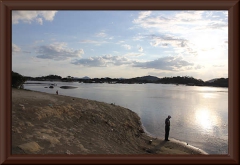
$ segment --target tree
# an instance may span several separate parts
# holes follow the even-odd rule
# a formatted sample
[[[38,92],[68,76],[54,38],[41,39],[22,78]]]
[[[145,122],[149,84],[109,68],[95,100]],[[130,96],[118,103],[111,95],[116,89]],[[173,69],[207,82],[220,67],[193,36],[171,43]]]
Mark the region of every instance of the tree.
[[[22,85],[26,80],[26,78],[20,74],[12,71],[12,87],[16,88],[20,88]]]

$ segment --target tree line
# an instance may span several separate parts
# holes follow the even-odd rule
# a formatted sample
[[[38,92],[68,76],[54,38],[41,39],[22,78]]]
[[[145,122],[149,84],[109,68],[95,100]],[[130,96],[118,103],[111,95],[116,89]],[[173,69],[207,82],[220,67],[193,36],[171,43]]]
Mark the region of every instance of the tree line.
[[[213,81],[208,81],[204,82],[203,80],[194,78],[189,76],[184,76],[168,77],[160,78],[153,76],[147,76],[131,78],[127,79],[121,78],[108,78],[110,77],[102,78],[94,78],[90,79],[82,78],[75,78],[71,76],[64,77],[64,78],[58,75],[50,75],[38,77],[33,77],[23,76],[20,74],[12,71],[12,87],[15,87],[20,88],[23,83],[28,80],[31,81],[55,81],[72,82],[74,81],[84,83],[108,83],[113,84],[117,83],[128,84],[143,84],[147,83],[166,84],[186,85],[195,86],[207,86],[224,87],[228,87],[228,78],[220,78],[216,79]]]

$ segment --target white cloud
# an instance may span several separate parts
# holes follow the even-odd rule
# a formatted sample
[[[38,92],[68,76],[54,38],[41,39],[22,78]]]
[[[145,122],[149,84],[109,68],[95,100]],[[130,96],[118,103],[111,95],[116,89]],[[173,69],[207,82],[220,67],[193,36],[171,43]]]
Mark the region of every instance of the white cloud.
[[[177,37],[170,35],[149,35],[148,38],[150,38],[151,41],[150,44],[155,47],[161,47],[163,48],[172,47],[176,53],[180,54],[184,53],[186,55],[194,55],[194,56],[198,54],[195,47],[193,43],[191,43],[186,39]]]
[[[138,35],[133,37],[133,40],[136,41],[140,41],[145,38],[145,37],[139,34]]]
[[[144,28],[151,35],[138,35],[134,37],[134,40],[139,40],[143,38],[149,40],[151,46],[163,48],[173,48],[174,52],[179,55],[183,54],[196,56],[202,54],[203,51],[209,54],[218,49],[219,49],[219,42],[221,42],[222,38],[226,37],[227,33],[228,24],[227,19],[227,12],[223,11],[212,11],[208,12],[204,11],[184,11],[178,12],[172,11],[167,14],[163,12],[154,12],[146,14],[140,12],[137,18],[132,21],[137,27]],[[212,17],[213,13],[216,15],[221,15],[221,18],[216,17]],[[213,40],[217,37],[217,41]],[[208,36],[204,38],[203,40],[203,36]]]
[[[42,15],[45,20],[49,21],[53,21],[54,17],[57,12],[58,11],[41,11],[40,15]]]
[[[213,65],[213,67],[224,67],[226,65]]]
[[[130,52],[132,53],[128,53],[123,56],[129,56],[127,57],[132,56],[142,56],[144,54],[142,53],[138,53]]]
[[[108,35],[106,33],[102,32],[98,33],[96,33],[96,37],[106,37]]]
[[[121,45],[128,50],[132,49],[131,48],[131,46],[127,44],[123,44],[125,45]]]
[[[89,44],[94,44],[99,45],[104,44],[109,42],[105,41],[100,40],[102,41],[92,40],[82,40],[78,43]]]
[[[119,41],[115,44],[121,44],[126,42],[122,40],[120,41]]]
[[[142,19],[143,19],[151,15],[152,12],[150,11],[143,11],[139,13],[139,17],[137,18]]]
[[[171,34],[176,33],[181,34],[179,33],[186,34],[192,32],[196,30],[208,29],[215,28],[213,29],[219,28],[219,30],[221,26],[221,29],[227,27],[227,21],[222,20],[218,18],[212,18],[214,17],[208,18],[208,16],[207,15],[205,19],[204,16],[204,11],[181,11],[183,12],[178,12],[176,13],[172,12],[167,15],[161,14],[153,15],[155,14],[146,14],[144,15],[140,12],[137,18],[133,20],[133,23],[138,26],[147,29],[151,30],[150,29],[154,28],[159,32],[165,33],[169,33]],[[227,18],[227,12],[222,11],[221,13]]]
[[[37,40],[33,42],[36,44],[43,43],[45,41],[43,40]]]
[[[26,54],[31,53],[30,51],[26,51],[21,49],[20,47],[15,44],[12,43],[12,52],[13,54],[20,53],[28,53]]]
[[[186,69],[186,67],[193,66],[194,64],[189,62],[185,60],[181,57],[175,57],[167,56],[169,57],[164,57],[156,59],[156,60],[144,62],[135,62],[133,66],[135,67],[139,67],[145,69],[150,69],[148,68],[164,70],[174,71],[178,71],[184,69]]]
[[[41,46],[37,48],[37,58],[47,59],[58,60],[65,60],[69,58],[77,57],[81,57],[82,53],[83,55],[84,53],[83,49],[75,50],[71,50],[73,49],[68,48],[66,43],[59,43],[58,42],[48,45]]]
[[[138,50],[139,52],[143,52],[143,48],[140,46]]]
[[[194,66],[194,64],[185,60],[181,57],[170,57],[172,56],[167,57],[159,58],[155,60],[151,61],[140,62],[133,59],[131,59],[127,58],[131,55],[118,56],[106,55],[102,56],[92,57],[89,58],[79,59],[72,60],[72,64],[81,66],[90,67],[99,67],[118,66],[124,65],[127,66],[131,66],[136,68],[149,69],[163,70],[172,71],[181,71],[189,69],[200,69],[203,67],[199,65]]]
[[[182,11],[184,12],[177,13],[175,16],[175,20],[180,22],[181,20],[182,24],[184,22],[191,22],[191,23],[195,21],[198,21],[202,19],[202,15],[204,11]]]
[[[196,70],[204,68],[205,67],[201,65],[197,65],[193,68]]]
[[[223,22],[215,21],[210,23],[206,26],[209,28],[216,29],[223,29],[228,27],[228,23],[227,22]]]
[[[76,65],[92,67],[103,67],[114,66],[118,66],[123,65],[130,64],[133,62],[125,57],[121,56],[104,55],[106,56],[101,56],[93,57],[82,59],[76,59],[71,62],[72,64]]]
[[[41,26],[43,23],[43,22],[42,18],[36,18],[36,20]]]
[[[39,24],[43,25],[43,19],[47,21],[53,21],[54,17],[57,12],[58,11],[31,11],[17,10],[13,10],[12,13],[12,22],[13,24],[17,24],[21,21],[25,23],[29,23],[29,24],[35,21]]]
[[[22,51],[21,50],[21,48],[15,44],[12,43],[12,51],[13,53],[18,52]]]

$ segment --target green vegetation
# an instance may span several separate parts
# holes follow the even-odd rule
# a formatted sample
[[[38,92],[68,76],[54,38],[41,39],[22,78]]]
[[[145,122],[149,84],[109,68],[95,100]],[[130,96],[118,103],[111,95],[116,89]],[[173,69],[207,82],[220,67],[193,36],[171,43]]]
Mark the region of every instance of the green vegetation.
[[[212,80],[206,81],[205,81],[188,76],[184,76],[168,77],[160,78],[153,76],[149,76],[151,75],[146,76],[131,78],[127,79],[121,78],[111,78],[107,77],[103,78],[92,78],[92,79],[88,77],[79,78],[75,78],[71,76],[68,76],[64,78],[60,77],[62,76],[54,75],[47,75],[49,76],[35,77],[27,77],[26,76],[27,80],[34,81],[55,81],[72,82],[93,83],[99,83],[120,84],[143,84],[147,83],[164,84],[189,85],[187,86],[205,86],[224,87],[228,87],[228,78],[217,78]]]
[[[206,87],[207,86],[211,86],[224,87],[228,87],[228,78],[220,78],[218,79],[214,80],[216,81],[210,82],[205,82]]]
[[[26,77],[25,77],[18,73],[12,71],[12,87],[17,88],[22,88],[23,83],[27,80]]]
[[[35,77],[36,78],[31,77],[27,77],[26,76],[27,80],[36,81],[55,81],[62,80],[62,77],[57,75],[53,75],[51,74],[47,76]]]
[[[161,79],[160,79],[156,82],[160,83],[167,84],[178,84],[193,85],[203,86],[204,85],[204,81],[200,79],[196,79],[192,77],[185,76],[183,77],[178,76],[176,77],[165,77]]]

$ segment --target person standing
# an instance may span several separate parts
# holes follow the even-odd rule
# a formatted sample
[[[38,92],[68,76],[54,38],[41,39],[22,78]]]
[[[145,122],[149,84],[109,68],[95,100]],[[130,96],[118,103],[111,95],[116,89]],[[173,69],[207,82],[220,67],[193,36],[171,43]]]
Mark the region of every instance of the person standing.
[[[170,120],[171,116],[169,114],[168,116],[165,120],[165,141],[169,141],[168,136],[169,138],[170,124]]]
[[[56,92],[57,96],[58,94],[58,89]]]

